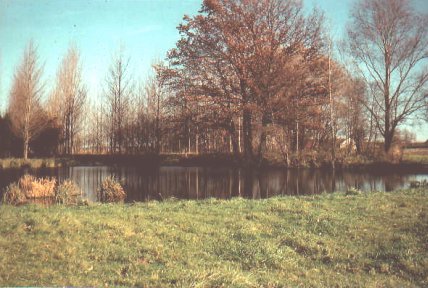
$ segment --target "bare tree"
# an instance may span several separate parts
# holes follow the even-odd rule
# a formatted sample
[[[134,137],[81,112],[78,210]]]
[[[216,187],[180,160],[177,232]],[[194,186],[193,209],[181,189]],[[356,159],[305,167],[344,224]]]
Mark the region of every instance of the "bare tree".
[[[95,102],[88,106],[86,117],[85,117],[87,129],[86,138],[88,149],[91,153],[100,154],[104,153],[106,149],[106,137],[105,128],[106,124],[105,117],[105,111],[104,104],[99,102]]]
[[[153,146],[155,153],[160,154],[161,142],[162,131],[161,122],[163,114],[164,103],[164,94],[161,86],[158,79],[154,76],[149,76],[146,81],[144,89],[147,101],[147,113],[151,120],[152,124],[152,130]]]
[[[107,99],[107,109],[109,125],[109,130],[108,128],[110,151],[112,153],[117,153],[121,154],[123,152],[124,144],[124,131],[131,93],[132,91],[130,86],[131,84],[128,73],[129,58],[125,59],[121,48],[119,52],[114,58],[109,70],[107,78],[107,89],[106,93]]]
[[[390,150],[396,128],[411,117],[424,110],[427,104],[428,86],[428,68],[427,64],[428,54],[428,17],[417,13],[413,10],[408,0],[359,0],[352,11],[352,22],[348,29],[349,49],[370,89],[371,100],[367,101],[365,105],[370,112],[380,133],[384,138],[384,149],[386,153]]]
[[[67,53],[64,57],[57,73],[57,81],[55,90],[51,99],[51,106],[53,106],[54,114],[57,118],[62,129],[62,152],[66,154],[71,154],[75,151],[76,137],[81,127],[82,114],[86,98],[87,92],[85,87],[82,82],[81,72],[80,57],[79,52],[75,46],[70,46]]]
[[[18,67],[14,75],[13,84],[10,95],[9,113],[11,118],[12,128],[15,134],[23,140],[23,155],[24,159],[28,159],[29,142],[37,135],[41,132],[48,122],[45,113],[42,108],[41,104],[41,100],[43,93],[43,86],[41,79],[43,69],[39,66],[37,52],[32,41],[30,42],[25,49],[22,61]]]

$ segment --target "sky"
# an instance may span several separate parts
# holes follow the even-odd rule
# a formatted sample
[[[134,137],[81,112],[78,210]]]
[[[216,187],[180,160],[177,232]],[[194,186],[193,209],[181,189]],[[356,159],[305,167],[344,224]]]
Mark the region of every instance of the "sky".
[[[112,57],[119,48],[123,47],[126,55],[130,57],[130,74],[141,80],[149,73],[151,65],[156,59],[165,60],[167,51],[173,47],[180,36],[176,28],[182,21],[184,15],[196,15],[201,6],[202,0],[96,0],[0,0],[0,113],[5,111],[14,71],[21,60],[24,48],[32,39],[38,50],[40,63],[44,65],[44,79],[47,89],[54,84],[58,67],[70,44],[76,45],[80,49],[84,81],[88,88],[89,97],[94,101],[101,92]],[[303,5],[308,11],[315,7],[322,9],[325,13],[334,39],[339,39],[344,36],[346,24],[349,18],[349,11],[355,0],[305,0]],[[413,129],[419,141],[428,139],[428,124],[416,126]],[[428,0],[412,0],[417,10],[428,13]]]

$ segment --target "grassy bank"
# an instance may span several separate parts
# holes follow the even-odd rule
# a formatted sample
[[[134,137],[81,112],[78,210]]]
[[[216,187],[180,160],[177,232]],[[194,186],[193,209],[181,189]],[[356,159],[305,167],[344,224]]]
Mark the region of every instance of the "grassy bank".
[[[428,189],[418,189],[384,193],[348,195],[341,193],[329,195],[279,198],[257,201],[238,199],[227,201],[216,200],[151,202],[132,205],[111,204],[70,207],[58,205],[46,208],[39,206],[0,206],[0,286],[64,286],[102,286],[106,285],[210,287],[223,285],[227,287],[284,286],[326,287],[345,286],[374,287],[411,287],[428,285]]]
[[[17,158],[0,158],[0,169],[13,169],[28,168],[33,169],[83,165],[83,166],[120,165],[146,166],[151,167],[154,165],[160,165],[173,166],[177,165],[184,166],[234,166],[239,166],[239,161],[228,154],[217,154],[163,154],[159,155],[151,154],[127,155],[111,155],[105,154],[99,155],[81,154],[66,156],[55,158],[31,158],[27,159]]]
[[[58,162],[57,160],[53,158],[39,159],[25,159],[27,160],[20,158],[3,158],[5,159],[0,159],[0,169],[10,169],[8,168],[14,169],[26,167],[31,168],[53,168],[59,166]]]
[[[54,168],[59,167],[79,165],[80,163],[76,161],[71,158],[31,158],[27,159],[19,158],[4,158],[0,160],[0,169],[15,169],[28,168],[32,169],[47,168]]]

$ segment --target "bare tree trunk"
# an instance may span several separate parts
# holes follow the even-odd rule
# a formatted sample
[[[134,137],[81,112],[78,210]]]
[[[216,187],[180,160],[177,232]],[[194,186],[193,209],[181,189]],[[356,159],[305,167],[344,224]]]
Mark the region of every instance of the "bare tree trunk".
[[[243,115],[243,122],[244,142],[244,155],[245,159],[248,163],[252,163],[253,162],[253,158],[252,137],[252,115],[250,111],[246,110],[244,110]]]
[[[238,150],[234,150],[237,151],[239,150],[239,154],[242,153],[241,142],[241,128],[242,130],[241,123],[241,117],[238,117]]]
[[[331,138],[332,136],[331,143],[332,169],[334,170],[335,169],[336,155],[336,147],[335,149],[336,143],[336,134],[334,120],[334,111],[333,106],[334,104],[332,94],[332,84],[331,77],[332,73],[331,68],[331,41],[330,39],[329,46],[328,69],[329,69],[328,74],[329,99],[330,113],[330,118]]]
[[[199,154],[199,128],[200,127],[196,126],[195,144],[195,150],[196,154]]]
[[[262,118],[262,128],[260,137],[259,141],[259,145],[257,153],[257,160],[259,166],[263,160],[264,153],[265,147],[266,149],[267,134],[266,129],[269,122],[269,114],[266,112],[264,112]]]
[[[23,150],[23,156],[25,160],[28,158],[28,152],[29,144],[28,137],[25,137],[24,141]]]

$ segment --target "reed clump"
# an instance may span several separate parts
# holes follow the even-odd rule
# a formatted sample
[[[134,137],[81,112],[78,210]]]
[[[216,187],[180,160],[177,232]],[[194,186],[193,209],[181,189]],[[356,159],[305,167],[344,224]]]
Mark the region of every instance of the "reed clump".
[[[58,204],[77,204],[79,200],[78,196],[80,196],[83,194],[82,191],[78,185],[73,181],[68,179],[69,180],[66,180],[57,186],[55,196],[55,202]]]
[[[52,178],[53,179],[45,178],[37,178],[31,175],[27,174],[20,178],[18,182],[19,187],[27,198],[46,198],[55,196],[56,179]]]
[[[77,204],[81,197],[79,198],[83,193],[77,184],[71,180],[66,180],[60,184],[53,178],[37,178],[28,174],[21,177],[18,181],[7,186],[3,194],[3,203],[14,205],[18,205],[26,203],[30,200],[41,199],[50,199],[59,204]]]
[[[72,204],[87,203],[87,200],[82,199],[83,192],[77,184],[71,180],[66,180],[59,184],[55,178],[37,178],[28,174],[23,176],[15,183],[10,184],[5,190],[3,197],[3,203],[15,205],[24,204],[30,200],[41,199],[48,199],[57,204]],[[102,181],[101,185],[97,190],[97,197],[100,202],[109,203],[123,202],[126,198],[126,194],[120,182],[113,177],[107,177]],[[86,201],[85,203],[81,202],[82,200]]]
[[[23,204],[27,202],[27,198],[17,183],[11,183],[11,184],[7,186],[3,195],[3,203],[5,203],[13,205],[18,205]]]
[[[17,183],[13,183],[6,187],[5,191],[3,195],[3,202],[14,205],[24,204],[30,199],[50,198],[55,196],[56,186],[56,180],[47,178],[37,178],[33,176],[29,175],[24,175],[19,179]]]
[[[119,181],[118,181],[113,177],[107,177],[102,181],[101,186],[97,191],[97,197],[100,202],[108,203],[121,202],[125,199],[126,195],[126,194],[122,186]]]

